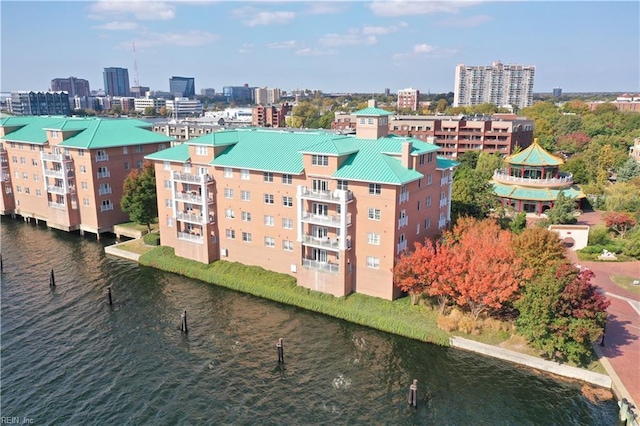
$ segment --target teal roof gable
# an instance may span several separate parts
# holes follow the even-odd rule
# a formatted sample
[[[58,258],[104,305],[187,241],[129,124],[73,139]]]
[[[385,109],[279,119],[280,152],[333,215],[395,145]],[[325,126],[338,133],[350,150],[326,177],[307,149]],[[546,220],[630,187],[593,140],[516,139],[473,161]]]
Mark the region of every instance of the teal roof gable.
[[[392,112],[382,109],[375,107],[368,107],[357,111],[353,113],[353,115],[360,116],[384,116],[393,115],[393,112]]]

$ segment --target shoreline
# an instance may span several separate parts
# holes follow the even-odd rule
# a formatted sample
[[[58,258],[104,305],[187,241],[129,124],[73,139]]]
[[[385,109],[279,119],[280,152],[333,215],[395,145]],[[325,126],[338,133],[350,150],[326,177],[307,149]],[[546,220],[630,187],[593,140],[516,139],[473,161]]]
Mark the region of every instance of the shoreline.
[[[577,380],[612,391],[616,397],[622,397],[628,392],[621,392],[617,383],[615,387],[610,375],[593,372],[582,368],[565,365],[533,356],[457,336],[449,336],[448,342],[429,341],[406,335],[377,327],[373,324],[368,324],[329,314],[320,310],[306,309],[382,331],[425,342],[467,351],[505,361],[521,366],[535,369],[553,375]],[[240,289],[223,284],[215,283],[210,283],[206,280],[188,275],[155,265],[147,265],[140,262],[141,254],[136,253],[118,248],[119,243],[114,245],[105,247],[105,253],[136,262],[142,265],[196,279],[211,284],[246,293]],[[256,296],[281,303],[290,304],[285,301],[277,300],[254,294]],[[598,354],[601,364],[604,358]],[[304,309],[306,307],[295,305],[291,305]],[[610,373],[603,362],[603,367]]]

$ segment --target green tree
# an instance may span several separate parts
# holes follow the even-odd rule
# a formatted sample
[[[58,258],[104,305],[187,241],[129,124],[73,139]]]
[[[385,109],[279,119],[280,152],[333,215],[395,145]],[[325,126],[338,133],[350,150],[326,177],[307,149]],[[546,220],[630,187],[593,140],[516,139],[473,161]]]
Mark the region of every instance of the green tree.
[[[513,243],[513,247],[517,255],[521,257],[524,261],[524,265],[534,271],[534,275],[540,275],[551,268],[556,267],[563,261],[566,261],[565,252],[565,248],[559,239],[557,234],[545,228],[539,227],[527,228],[522,232],[514,236]]]
[[[156,114],[156,110],[153,106],[149,106],[144,109],[144,115],[147,116],[155,116]]]
[[[169,113],[166,107],[164,106],[162,107],[161,107],[159,111],[159,115],[163,117],[167,117],[169,114]]]
[[[479,151],[466,151],[461,154],[458,160],[461,164],[459,170],[464,168],[475,169],[477,165],[479,157]]]
[[[525,231],[527,225],[526,214],[525,212],[521,211],[510,221],[509,225],[509,229],[515,234],[519,234]]]
[[[618,168],[617,175],[617,182],[626,182],[632,179],[637,176],[640,176],[640,164],[636,160],[632,158],[628,158],[622,166]]]
[[[491,180],[496,169],[500,169],[503,163],[503,159],[501,155],[482,152],[478,156],[477,162],[475,168],[481,178],[485,180]]]
[[[493,185],[485,179],[482,178],[476,170],[465,168],[461,168],[455,173],[452,191],[451,208],[452,216],[452,220],[455,224],[459,218],[466,216],[472,217],[478,219],[483,219],[489,214],[491,210],[497,207],[499,202],[493,191]]]
[[[548,224],[575,224],[578,220],[574,215],[576,208],[576,203],[575,199],[564,195],[564,191],[560,191],[552,208],[546,211],[546,215],[548,219]]]
[[[611,211],[640,212],[640,186],[629,182],[623,182],[610,185],[605,189],[605,209]]]
[[[445,112],[449,105],[449,102],[446,100],[448,99],[439,99],[436,105],[436,112],[443,113]]]
[[[129,174],[125,180],[123,188],[123,196],[121,200],[121,207],[124,212],[128,213],[131,220],[142,225],[146,225],[149,231],[151,230],[151,225],[158,214],[156,188],[155,169],[153,163],[146,161],[143,165],[142,169],[135,169]]]

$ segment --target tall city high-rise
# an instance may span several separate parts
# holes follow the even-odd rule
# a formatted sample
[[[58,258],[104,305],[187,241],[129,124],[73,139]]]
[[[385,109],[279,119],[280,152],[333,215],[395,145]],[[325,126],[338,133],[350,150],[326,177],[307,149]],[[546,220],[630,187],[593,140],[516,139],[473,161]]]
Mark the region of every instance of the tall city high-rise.
[[[497,61],[490,66],[469,66],[461,64],[456,67],[455,76],[454,101],[453,106],[471,106],[486,103],[490,103],[501,107],[506,106],[521,108],[531,106],[533,102],[533,91],[535,72],[535,66],[529,65],[508,64],[504,66],[501,62]]]
[[[553,97],[556,98],[560,98],[562,95],[562,88],[558,87],[555,87],[553,90]]]
[[[418,109],[420,92],[416,89],[410,88],[398,90],[397,97],[397,107],[400,109],[408,108],[414,111]]]
[[[109,67],[104,69],[103,73],[105,90],[106,95],[111,96],[124,96],[128,97],[131,96],[129,81],[128,69],[116,67]]]
[[[82,97],[89,97],[91,93],[89,82],[85,79],[78,78],[74,77],[69,77],[67,78],[55,78],[51,80],[51,91],[55,92],[58,91],[63,91],[67,92],[70,98],[77,96]]]
[[[254,95],[255,103],[259,105],[271,105],[277,103],[280,99],[281,91],[277,88],[269,88],[266,87],[262,88],[254,88]]]
[[[195,79],[192,77],[188,77],[172,76],[169,80],[169,92],[174,94],[178,97],[191,97],[195,96]]]

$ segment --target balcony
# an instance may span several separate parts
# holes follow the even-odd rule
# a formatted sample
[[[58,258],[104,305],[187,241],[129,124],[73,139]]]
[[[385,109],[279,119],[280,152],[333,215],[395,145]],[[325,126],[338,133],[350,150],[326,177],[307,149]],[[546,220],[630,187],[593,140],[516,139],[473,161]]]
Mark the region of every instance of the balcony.
[[[2,160],[0,162],[0,167],[4,169],[5,168],[9,168],[9,163],[7,159],[6,158],[2,158]]]
[[[336,190],[332,191],[320,190],[311,190],[305,186],[301,186],[299,189],[299,193],[303,198],[313,200],[327,201],[334,202],[347,202],[352,200],[353,196],[351,190]]]
[[[60,162],[71,160],[71,157],[67,154],[58,154],[43,152],[41,152],[41,160]]]
[[[400,193],[399,198],[399,204],[401,204],[405,202],[408,202],[409,198],[409,192],[402,192],[404,193]]]
[[[105,178],[109,178],[110,176],[110,172],[108,171],[104,171],[102,172],[98,172],[97,174],[97,178],[100,179]]]
[[[447,206],[447,198],[444,198],[440,199],[439,207],[441,208]]]
[[[201,196],[193,194],[194,193],[184,192],[176,192],[175,199],[179,201],[181,201],[198,204],[202,204],[203,199]]]
[[[68,209],[64,203],[50,202],[52,201],[48,202],[49,207],[57,209],[66,210]]]
[[[315,237],[308,234],[303,235],[303,243],[309,246],[328,249],[337,251],[340,249],[339,244],[339,238]],[[348,238],[347,243],[347,249],[351,247],[351,242]]]
[[[101,162],[110,160],[107,154],[102,154],[104,155],[97,155],[96,158],[96,162]]]
[[[0,176],[0,181],[4,182],[8,182],[12,179],[10,179],[10,174],[8,173],[2,173],[1,178]]]
[[[408,216],[407,216],[400,218],[398,221],[398,229],[400,229],[408,225]]]
[[[112,204],[102,204],[101,207],[100,211],[103,212],[107,211],[114,210],[114,205]]]
[[[179,220],[185,222],[200,224],[204,224],[204,219],[202,215],[190,213],[182,212],[177,212],[176,217]]]
[[[511,184],[521,184],[526,186],[549,187],[559,187],[571,185],[573,184],[573,178],[571,174],[562,174],[562,176],[558,178],[527,178],[512,176],[508,174],[506,170],[497,170],[494,172],[493,179],[497,182]]]
[[[183,232],[178,232],[178,239],[180,240],[184,240],[192,242],[200,243],[200,244],[204,242],[204,237],[201,235]]]
[[[64,178],[64,174],[63,170],[45,169],[44,174],[45,176],[49,177]]]
[[[316,260],[306,259],[302,259],[302,266],[309,269],[312,269],[327,273],[335,274],[339,274],[339,265],[334,263],[325,262],[321,262]]]
[[[402,242],[397,244],[397,254],[399,254],[403,251],[407,249],[407,242],[406,240]]]
[[[178,172],[173,172],[173,180],[178,181],[192,183],[199,183],[201,184],[205,182],[212,182],[213,178],[207,174],[200,175],[196,175],[188,173]]]
[[[66,194],[67,192],[64,187],[55,185],[47,185],[47,192],[51,193],[60,194]]]
[[[342,215],[324,215],[314,214],[307,211],[303,211],[302,216],[302,221],[310,223],[330,225],[336,227],[340,227]],[[346,218],[346,225],[350,226],[352,222],[351,219],[351,213],[347,213]]]
[[[99,195],[107,195],[112,193],[112,191],[111,187],[106,187],[108,188],[100,188],[99,191]]]

